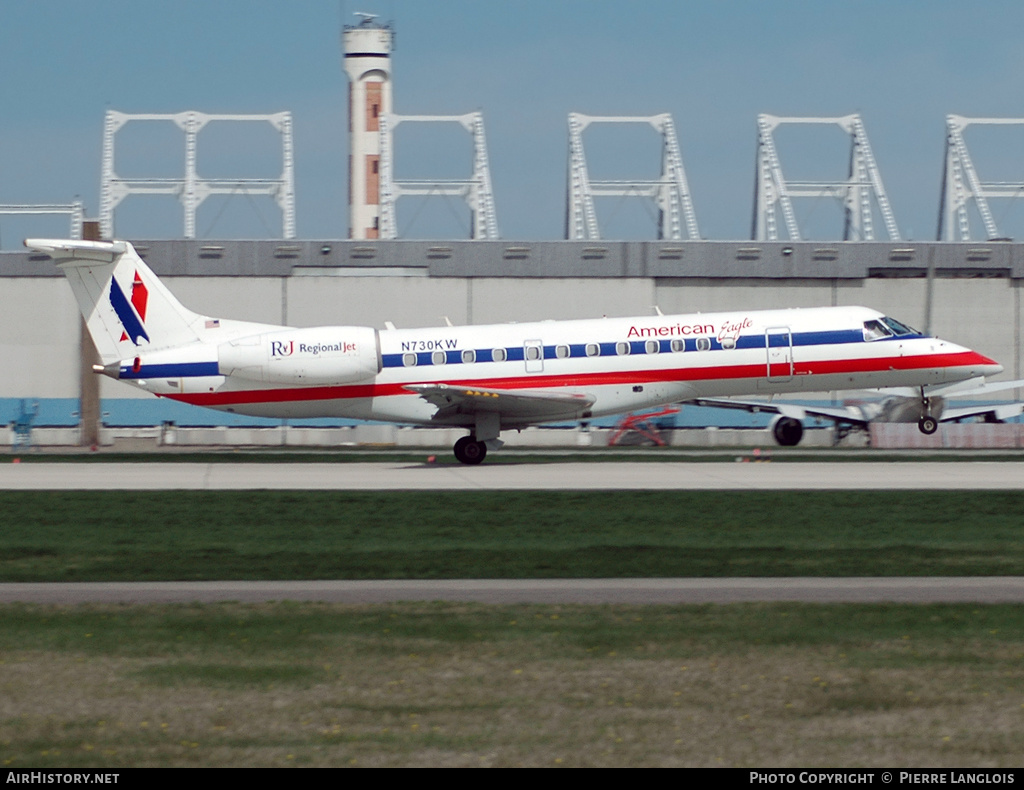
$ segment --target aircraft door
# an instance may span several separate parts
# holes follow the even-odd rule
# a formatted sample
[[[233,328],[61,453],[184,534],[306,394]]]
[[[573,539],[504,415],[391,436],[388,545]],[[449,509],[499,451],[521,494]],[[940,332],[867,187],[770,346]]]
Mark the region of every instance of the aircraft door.
[[[543,347],[543,342],[540,340],[528,340],[524,342],[524,356],[526,373],[538,373],[543,372],[543,360],[544,356]]]
[[[792,334],[789,327],[770,327],[765,330],[766,338],[767,366],[767,378],[769,382],[784,382],[793,378],[793,364]]]

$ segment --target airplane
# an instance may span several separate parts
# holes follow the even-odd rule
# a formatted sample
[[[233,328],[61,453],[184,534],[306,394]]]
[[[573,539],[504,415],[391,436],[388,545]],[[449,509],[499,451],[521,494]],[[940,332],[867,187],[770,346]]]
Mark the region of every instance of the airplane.
[[[1024,413],[1024,402],[1001,402],[952,407],[949,400],[954,397],[983,396],[1009,389],[1024,388],[1024,379],[993,383],[969,381],[938,387],[925,387],[923,400],[919,394],[901,390],[887,390],[876,393],[874,397],[848,398],[839,406],[816,406],[790,402],[725,398],[694,398],[679,404],[747,411],[751,413],[775,414],[768,428],[776,444],[785,447],[797,446],[803,438],[805,421],[810,418],[834,422],[836,442],[842,440],[853,430],[868,430],[871,423],[918,423],[919,430],[926,435],[934,434],[941,422],[957,422],[978,418],[989,423],[1000,423]]]
[[[974,350],[919,333],[871,308],[833,307],[408,329],[349,326],[287,327],[199,315],[182,306],[127,241],[26,239],[25,246],[50,256],[67,277],[103,363],[93,370],[161,397],[234,413],[283,419],[337,417],[468,429],[453,447],[458,462],[476,464],[502,445],[499,433],[542,423],[586,420],[701,398],[902,386],[919,388],[924,419],[933,419],[924,388],[998,374],[1003,366]]]

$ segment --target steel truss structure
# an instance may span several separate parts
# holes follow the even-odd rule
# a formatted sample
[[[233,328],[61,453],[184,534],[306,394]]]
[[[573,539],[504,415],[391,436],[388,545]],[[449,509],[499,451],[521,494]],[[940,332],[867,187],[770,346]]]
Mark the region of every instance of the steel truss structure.
[[[900,236],[862,120],[858,114],[839,117],[782,117],[762,114],[757,117],[758,136],[754,218],[751,238],[757,240],[777,240],[779,236],[777,210],[781,209],[789,240],[797,241],[802,239],[791,198],[832,196],[843,200],[845,218],[843,240],[870,241],[875,239],[872,198],[884,223],[889,240],[898,241]],[[816,124],[837,125],[850,136],[849,177],[843,182],[785,181],[773,136],[775,128],[784,124]]]
[[[593,198],[608,196],[638,196],[653,199],[659,210],[658,239],[682,240],[684,224],[688,240],[698,240],[700,235],[672,117],[669,113],[650,116],[591,116],[571,112],[568,117],[569,133],[569,158],[567,192],[566,238],[570,240],[595,240],[601,238]],[[661,177],[654,180],[594,180],[589,177],[582,136],[585,129],[592,123],[647,123],[663,136]]]
[[[380,115],[380,238],[397,239],[396,203],[398,198],[406,195],[427,196],[456,196],[465,199],[472,216],[471,239],[495,240],[499,237],[482,114],[476,112],[457,116],[435,115],[402,115],[387,113]],[[400,124],[411,122],[457,122],[471,134],[473,146],[473,167],[470,179],[422,180],[395,180],[394,175],[393,144],[392,137],[394,129]]]
[[[37,215],[66,214],[70,216],[70,224],[69,239],[81,239],[84,210],[83,204],[79,201],[75,201],[69,204],[0,204],[0,215]]]
[[[196,214],[199,206],[209,195],[220,194],[271,195],[283,213],[282,238],[291,239],[296,235],[294,189],[292,124],[291,114],[287,112],[265,115],[210,114],[191,111],[174,114],[129,114],[111,110],[106,113],[103,142],[100,229],[104,238],[114,238],[114,212],[117,205],[131,194],[177,196],[184,206],[184,238],[196,238]],[[201,129],[211,121],[248,122],[267,122],[281,135],[283,158],[282,175],[278,178],[258,178],[210,179],[199,177],[196,167],[198,136]],[[185,175],[181,178],[120,178],[115,171],[114,143],[116,133],[130,121],[170,121],[185,132]]]
[[[973,125],[1004,126],[1024,126],[1024,118],[969,118],[956,115],[948,115],[946,121],[946,146],[941,199],[938,224],[937,241],[971,241],[971,235],[968,208],[972,201],[984,225],[987,240],[1005,239],[998,227],[988,202],[989,198],[1016,198],[1024,194],[1024,182],[981,182],[967,148],[963,133],[967,127]]]

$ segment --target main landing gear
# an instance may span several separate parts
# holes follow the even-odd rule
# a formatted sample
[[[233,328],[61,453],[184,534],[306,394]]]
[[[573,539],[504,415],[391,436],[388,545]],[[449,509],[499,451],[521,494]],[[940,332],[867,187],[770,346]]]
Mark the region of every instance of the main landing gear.
[[[465,426],[471,430],[470,434],[459,439],[454,446],[454,453],[457,460],[461,463],[469,465],[478,465],[485,459],[489,445],[492,450],[498,450],[503,444],[498,438],[501,428],[499,411],[480,411],[475,414],[474,424]]]
[[[457,460],[463,464],[474,465],[480,464],[486,456],[487,448],[485,443],[476,439],[475,436],[469,435],[461,438],[454,444],[454,453]]]

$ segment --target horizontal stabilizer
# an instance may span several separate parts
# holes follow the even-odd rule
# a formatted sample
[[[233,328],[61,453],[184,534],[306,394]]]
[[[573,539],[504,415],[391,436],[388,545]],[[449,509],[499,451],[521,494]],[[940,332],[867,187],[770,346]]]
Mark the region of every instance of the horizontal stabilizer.
[[[110,262],[127,251],[127,243],[122,241],[96,241],[45,239],[26,239],[24,243],[26,247],[50,255],[58,265],[62,267],[79,265],[86,266],[95,261]]]

